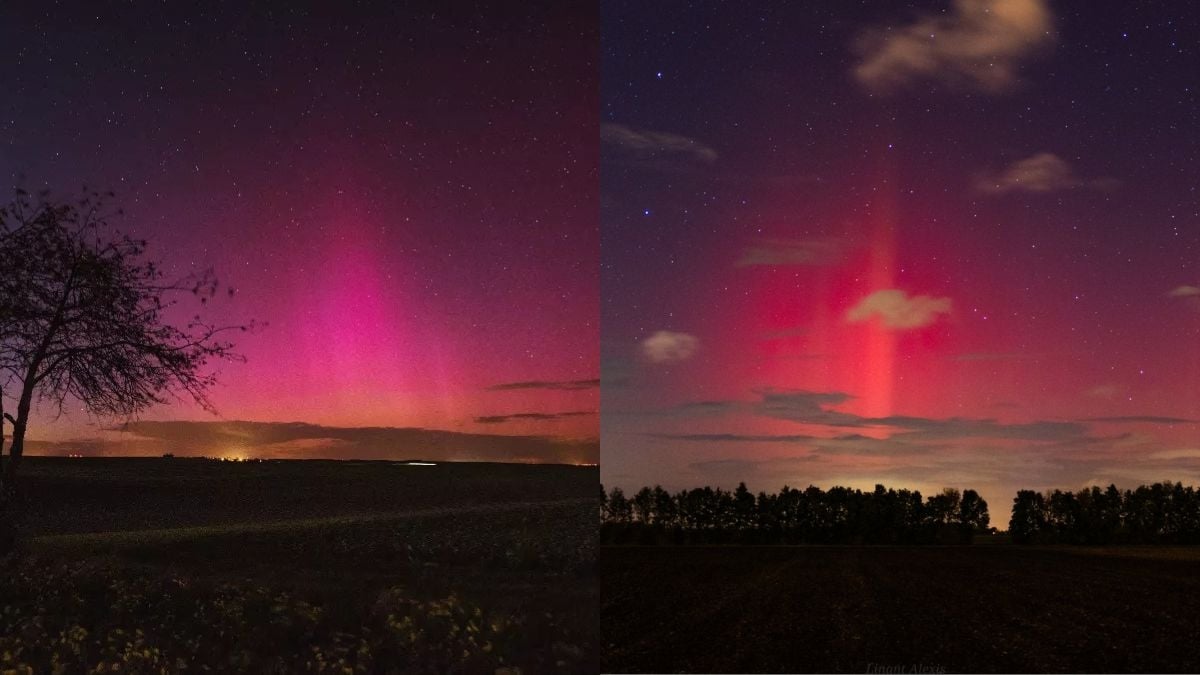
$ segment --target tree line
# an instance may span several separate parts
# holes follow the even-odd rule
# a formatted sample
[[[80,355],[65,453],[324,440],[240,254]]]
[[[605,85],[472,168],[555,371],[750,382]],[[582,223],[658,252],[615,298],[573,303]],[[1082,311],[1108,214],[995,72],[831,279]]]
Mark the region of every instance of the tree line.
[[[670,493],[659,486],[643,488],[628,497],[621,488],[601,489],[601,542],[606,543],[905,543],[968,543],[977,534],[992,533],[987,504],[974,490],[948,489],[924,499],[919,491],[889,489],[879,484],[870,492],[845,487],[797,489],[786,487],[776,494],[751,492],[742,482],[734,491],[704,487]],[[1200,490],[1177,483],[1164,482],[1123,490],[1094,486],[1077,492],[1020,490],[1015,497],[1008,529],[1012,542],[1020,544],[1200,544]]]
[[[1122,491],[1111,485],[1104,489],[1095,486],[1075,492],[1056,490],[1046,493],[1022,490],[1015,496],[1009,528],[1014,543],[1102,544],[1200,544],[1200,492],[1191,486],[1167,482]]]
[[[620,487],[607,492],[601,487],[601,541],[607,543],[959,543],[969,542],[973,535],[990,531],[987,503],[973,490],[948,489],[924,499],[919,491],[887,489],[879,484],[870,492],[845,487],[796,489],[785,486],[778,494],[751,493],[742,482],[734,491],[705,487],[671,493],[659,486],[645,487],[629,498]]]

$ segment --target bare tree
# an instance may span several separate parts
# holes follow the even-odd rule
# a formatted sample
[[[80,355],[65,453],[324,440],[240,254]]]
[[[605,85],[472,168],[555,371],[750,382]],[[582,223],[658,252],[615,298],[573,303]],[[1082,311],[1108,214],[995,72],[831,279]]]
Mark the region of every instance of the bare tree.
[[[193,296],[203,305],[219,290],[211,271],[168,282],[158,264],[145,258],[146,242],[113,231],[107,224],[106,195],[88,191],[76,203],[53,202],[45,192],[34,198],[20,190],[12,202],[0,209],[0,407],[5,395],[16,400],[15,413],[0,411],[13,429],[2,481],[6,495],[14,489],[34,398],[62,413],[67,402],[78,401],[89,413],[99,416],[131,416],[171,397],[191,399],[210,412],[214,409],[206,394],[216,377],[207,367],[216,360],[241,359],[225,336],[231,331],[246,331],[250,326],[218,326],[202,320],[198,314],[181,324],[170,319],[181,312],[180,297]]]

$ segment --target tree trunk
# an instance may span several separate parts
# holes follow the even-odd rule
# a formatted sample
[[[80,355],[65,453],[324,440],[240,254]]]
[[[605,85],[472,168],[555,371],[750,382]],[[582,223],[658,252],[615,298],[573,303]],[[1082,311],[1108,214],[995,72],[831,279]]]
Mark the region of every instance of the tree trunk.
[[[0,508],[2,508],[5,481],[3,480],[3,476],[6,465],[4,453],[4,417],[3,392],[0,392]]]
[[[4,467],[3,474],[3,488],[7,494],[12,495],[17,487],[16,479],[18,466],[22,457],[25,434],[32,401],[33,387],[33,378],[29,376],[26,380],[18,405],[17,416],[13,424],[13,429],[9,460]]]

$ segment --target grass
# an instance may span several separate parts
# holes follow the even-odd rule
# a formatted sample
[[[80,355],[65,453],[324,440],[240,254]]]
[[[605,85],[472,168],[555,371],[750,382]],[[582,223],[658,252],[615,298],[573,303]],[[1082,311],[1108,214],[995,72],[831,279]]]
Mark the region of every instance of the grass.
[[[928,672],[1196,672],[1200,665],[1200,612],[1200,551],[1162,547],[1082,548],[998,546],[601,547],[598,558],[605,670],[615,672],[881,672],[887,668],[923,669]]]
[[[271,672],[594,672],[598,667],[594,638],[598,632],[594,572],[595,539],[594,468],[465,464],[413,467],[381,463],[294,462],[228,463],[173,459],[29,459],[21,551],[5,560],[0,581],[0,668],[26,672],[134,671],[227,670]]]

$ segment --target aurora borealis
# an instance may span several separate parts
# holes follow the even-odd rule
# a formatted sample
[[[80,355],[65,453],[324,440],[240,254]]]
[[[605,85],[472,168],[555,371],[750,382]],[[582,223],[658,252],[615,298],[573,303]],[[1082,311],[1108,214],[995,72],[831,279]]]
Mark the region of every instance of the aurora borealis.
[[[869,489],[875,482],[932,492],[948,486],[977,488],[1001,513],[1017,487],[1043,489],[1200,478],[1200,199],[1196,190],[1198,54],[1193,39],[1200,15],[1193,8],[1138,5],[1069,7],[1039,0],[958,0],[891,6],[830,3],[761,6],[691,3],[686,11],[663,12],[626,2],[605,3],[602,15],[602,479],[607,486],[732,487],[743,480],[754,490],[840,484]]]
[[[71,196],[82,184],[115,191],[124,213],[113,225],[149,239],[151,252],[178,274],[209,266],[238,293],[209,308],[217,320],[266,322],[266,328],[237,340],[247,363],[227,365],[213,397],[224,421],[297,422],[338,427],[394,427],[560,439],[596,443],[597,386],[596,21],[585,5],[543,2],[541,8],[432,3],[330,5],[317,10],[276,3],[250,6],[220,3],[198,7],[85,3],[27,4],[4,8],[0,28],[9,57],[0,68],[5,97],[0,106],[0,169],[12,184]],[[49,414],[32,431],[35,439],[106,439],[111,422],[74,415],[49,423]],[[213,420],[187,405],[170,405],[145,415],[152,420]]]
[[[1197,10],[1123,4],[1090,9],[1043,0],[931,0],[899,6],[684,3],[650,7],[626,2],[378,6],[156,8],[77,4],[8,6],[0,30],[14,57],[0,67],[7,96],[0,117],[0,169],[16,184],[68,193],[81,184],[114,189],[126,214],[115,223],[151,240],[151,250],[179,274],[211,265],[237,293],[209,309],[219,320],[262,320],[268,326],[238,342],[248,362],[227,366],[214,397],[224,422],[303,423],[314,429],[413,429],[534,438],[603,445],[605,483],[626,486],[834,484],[974,487],[995,501],[1014,489],[1200,478],[1200,198],[1197,194]],[[105,441],[113,421],[70,417],[42,427],[41,441]],[[151,410],[150,422],[214,421],[186,404]]]

